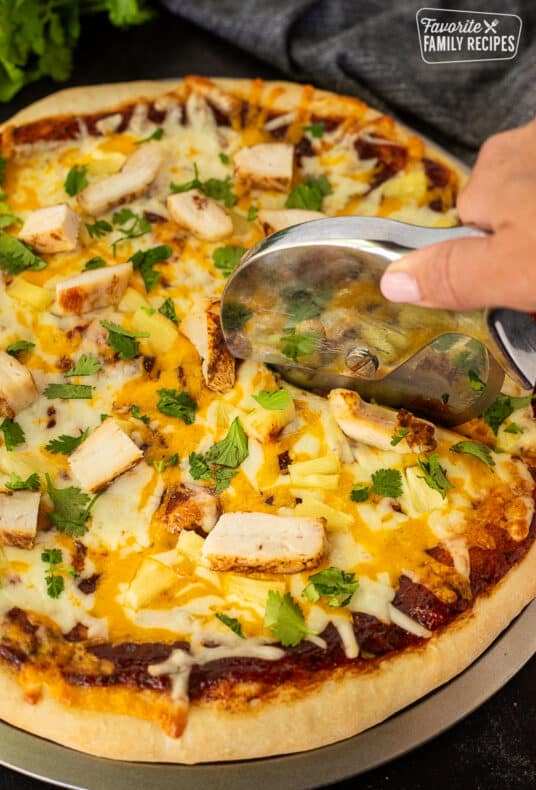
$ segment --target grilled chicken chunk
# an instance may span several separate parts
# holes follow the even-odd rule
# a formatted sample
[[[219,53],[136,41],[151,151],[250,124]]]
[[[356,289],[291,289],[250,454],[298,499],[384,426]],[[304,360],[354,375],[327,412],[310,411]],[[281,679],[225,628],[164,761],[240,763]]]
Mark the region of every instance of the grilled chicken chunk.
[[[321,219],[327,216],[321,212],[298,209],[263,209],[258,212],[257,218],[261,225],[266,235],[268,235],[276,231],[299,224],[313,220]]]
[[[226,392],[233,387],[235,380],[235,360],[228,350],[224,340],[220,322],[219,309],[220,304],[219,300],[212,299],[203,301],[191,310],[189,314],[183,319],[180,325],[181,332],[192,342],[202,359],[202,373],[208,388],[214,391],[222,393]]]
[[[220,514],[220,506],[218,497],[202,486],[189,486],[181,484],[166,492],[163,505],[163,516],[170,532],[177,533],[184,529],[201,530],[207,533],[214,527]]]
[[[56,285],[56,296],[58,312],[64,315],[74,314],[78,315],[109,306],[118,304],[126,290],[132,271],[132,266],[130,262],[117,265],[83,272],[60,281]]]
[[[32,376],[29,370],[15,358],[3,351],[0,351],[0,416],[12,419],[17,414],[35,401],[39,395]]]
[[[350,439],[384,450],[388,450],[402,454],[410,452],[431,452],[437,447],[434,425],[422,419],[417,418],[403,409],[396,411],[363,401],[356,392],[343,389],[333,389],[328,396],[330,411],[341,429]]]
[[[235,176],[247,185],[267,189],[273,189],[287,192],[291,184],[293,172],[293,161],[294,147],[287,143],[261,143],[250,147],[242,148],[234,157]]]
[[[119,427],[113,419],[108,418],[95,430],[88,437],[69,457],[69,464],[72,472],[83,488],[93,492],[100,490],[121,474],[131,468],[142,459],[143,453],[137,446]]]
[[[40,497],[40,492],[25,491],[0,492],[0,544],[26,549],[32,548],[37,530],[38,516]]]
[[[196,238],[207,241],[217,241],[225,238],[232,234],[233,230],[232,220],[225,210],[214,200],[207,197],[196,188],[185,192],[170,195],[167,200],[167,208],[172,218],[176,223],[190,231]]]
[[[131,200],[144,194],[154,181],[162,164],[163,160],[161,149],[158,143],[147,143],[138,147],[136,151],[128,157],[120,171],[115,174],[96,182],[92,183],[80,192],[77,198],[81,207],[86,213],[97,216],[106,212],[118,204]]]
[[[20,231],[18,238],[40,253],[54,253],[74,250],[77,246],[80,221],[79,215],[66,204],[60,204],[35,210],[27,217]]]
[[[223,514],[205,540],[202,552],[203,557],[208,560],[212,568],[219,571],[294,573],[316,567],[321,561],[324,555],[326,539],[323,518],[284,517],[263,513],[234,512]]]

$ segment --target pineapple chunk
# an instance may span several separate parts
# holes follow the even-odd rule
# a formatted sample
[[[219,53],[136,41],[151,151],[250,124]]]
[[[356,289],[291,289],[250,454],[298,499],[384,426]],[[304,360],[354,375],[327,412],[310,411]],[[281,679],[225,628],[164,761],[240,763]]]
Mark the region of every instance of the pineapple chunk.
[[[293,515],[303,517],[311,517],[315,518],[322,517],[326,520],[326,527],[328,531],[345,531],[351,528],[354,523],[354,519],[349,515],[326,504],[311,496],[306,498],[294,508]]]
[[[225,578],[226,588],[226,601],[253,608],[262,616],[265,611],[266,603],[269,591],[277,592],[283,595],[286,589],[284,582],[258,580],[231,573],[227,573]]]
[[[340,463],[337,453],[330,453],[324,456],[306,461],[296,462],[287,466],[292,479],[293,474],[300,476],[316,474],[338,474],[340,471]]]
[[[161,593],[170,588],[177,582],[177,575],[167,566],[150,557],[146,557],[142,561],[125,594],[124,601],[126,605],[136,610],[146,606]]]
[[[42,287],[34,285],[26,280],[20,275],[6,290],[9,296],[40,311],[44,311],[50,306],[54,299],[53,294],[48,290]]]
[[[269,410],[262,407],[256,408],[244,418],[244,428],[246,433],[262,443],[268,442],[276,437],[283,429],[287,425],[295,418],[295,410],[294,403],[292,399],[286,408],[279,410]]]
[[[196,563],[200,561],[202,557],[202,551],[205,540],[192,530],[182,530],[179,535],[177,545],[177,549],[183,554],[188,557],[191,561]]]
[[[169,351],[176,342],[178,337],[178,332],[173,323],[167,318],[160,313],[156,312],[149,314],[147,311],[140,308],[134,314],[132,322],[133,329],[138,332],[148,332],[150,336],[148,342],[156,352],[160,351],[165,352]]]
[[[339,487],[340,475],[336,474],[323,474],[297,475],[294,473],[290,474],[292,485],[296,487],[309,488],[319,488],[327,490],[335,490]]]
[[[383,195],[390,198],[398,198],[404,202],[412,199],[418,203],[425,199],[427,191],[427,181],[426,174],[421,170],[416,170],[391,179],[384,184],[383,189]]]
[[[97,149],[93,152],[92,157],[88,163],[88,168],[90,175],[97,176],[108,176],[118,172],[125,162],[127,157],[123,154],[119,152],[109,152],[103,153]]]
[[[439,492],[429,487],[422,476],[422,472],[418,466],[406,468],[405,473],[410,501],[415,511],[419,514],[426,513],[442,507],[445,501]]]
[[[134,288],[128,287],[118,305],[118,309],[120,312],[127,313],[134,312],[143,306],[145,307],[149,307],[149,305],[145,298],[136,290]]]

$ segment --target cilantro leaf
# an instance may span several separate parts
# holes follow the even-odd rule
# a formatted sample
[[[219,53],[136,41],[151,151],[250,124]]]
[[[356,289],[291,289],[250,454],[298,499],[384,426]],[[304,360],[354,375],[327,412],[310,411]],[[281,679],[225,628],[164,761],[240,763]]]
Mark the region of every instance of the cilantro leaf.
[[[210,480],[212,476],[211,471],[203,456],[197,453],[192,452],[189,457],[189,470],[191,477],[195,480],[203,479],[204,480]]]
[[[238,619],[229,616],[224,613],[217,612],[215,615],[217,619],[218,619],[232,631],[241,638],[244,639],[246,638],[243,632],[242,627]]]
[[[290,393],[283,389],[272,391],[262,390],[256,395],[251,396],[263,408],[269,410],[282,410],[287,408],[290,404],[292,400]]]
[[[255,220],[259,210],[258,207],[254,206],[250,206],[248,210],[247,216],[246,218],[248,222],[251,222]]]
[[[238,473],[238,469],[224,468],[219,468],[214,470],[213,476],[215,483],[215,493],[219,494],[229,487],[233,479]]]
[[[230,159],[228,155],[224,152],[220,152],[219,154],[219,158],[222,163],[224,164],[228,164],[230,163]]]
[[[53,510],[50,514],[50,519],[57,530],[75,537],[82,537],[87,531],[87,523],[91,510],[99,495],[91,498],[78,487],[56,488],[52,485],[50,476],[46,473],[47,491],[53,503]]]
[[[170,184],[170,191],[173,193],[180,193],[192,190],[193,189],[201,189],[201,182],[199,178],[198,168],[196,163],[194,161],[193,165],[194,173],[194,178],[186,182],[179,184],[172,182]]]
[[[112,225],[108,222],[104,220],[97,220],[94,224],[90,224],[86,223],[85,226],[90,238],[100,238],[113,230]]]
[[[86,429],[78,436],[71,436],[63,434],[56,438],[51,440],[45,445],[45,449],[51,453],[56,454],[70,455],[87,437],[90,429]]]
[[[88,271],[106,267],[106,262],[101,256],[97,256],[90,259],[85,263],[82,271]]]
[[[310,133],[312,137],[317,139],[322,138],[325,130],[324,122],[320,121],[321,122],[314,122],[310,124],[303,127],[303,130]]]
[[[357,483],[353,485],[350,495],[350,500],[357,502],[363,502],[367,500],[369,496],[370,492],[370,487],[363,483]]]
[[[48,574],[45,576],[45,580],[47,588],[47,594],[52,598],[58,598],[64,590],[65,583],[64,579],[61,575],[55,574]]]
[[[308,178],[303,182],[294,187],[286,201],[285,206],[288,208],[296,208],[317,211],[321,210],[324,197],[332,193],[331,185],[324,175],[317,178]]]
[[[306,320],[318,318],[321,314],[330,298],[329,293],[325,292],[317,293],[310,289],[301,287],[295,288],[287,288],[283,289],[282,293],[288,318],[288,323],[287,328],[290,329],[296,324]]]
[[[220,441],[214,444],[206,453],[205,458],[208,463],[214,463],[223,466],[235,468],[239,466],[248,456],[249,452],[248,447],[248,439],[245,433],[239,418],[237,416],[233,421],[226,436]]]
[[[381,496],[396,498],[401,496],[403,492],[402,483],[402,476],[400,471],[395,469],[390,468],[388,469],[381,469],[372,474],[372,492]]]
[[[265,612],[264,625],[277,640],[284,646],[297,646],[309,632],[306,626],[301,609],[288,592],[282,596],[277,592],[269,590]]]
[[[151,223],[144,217],[136,214],[129,208],[124,208],[114,212],[112,218],[113,224],[119,227],[116,228],[122,235],[113,242],[112,249],[115,257],[117,245],[124,241],[137,238],[150,232],[152,229]]]
[[[168,245],[161,245],[145,250],[139,250],[128,259],[133,263],[134,270],[139,271],[143,279],[147,293],[150,292],[160,279],[160,273],[154,270],[154,265],[170,257],[172,253],[172,248]]]
[[[5,446],[7,451],[11,451],[20,444],[24,443],[26,439],[24,431],[18,423],[6,417],[0,425],[0,431],[3,433]]]
[[[393,435],[390,442],[391,446],[396,446],[409,434],[409,429],[405,428],[399,428]]]
[[[523,428],[516,423],[512,422],[503,430],[507,433],[514,434],[519,434],[523,433]]]
[[[313,575],[308,578],[309,582],[304,589],[302,594],[304,598],[312,602],[318,601],[320,597],[328,597],[328,606],[337,607],[341,607],[347,605],[351,599],[359,584],[355,577],[354,573],[346,572],[334,567],[330,567]]]
[[[253,312],[245,305],[239,302],[224,301],[221,314],[223,328],[228,331],[238,331],[244,328],[249,319],[253,316]]]
[[[171,466],[176,466],[179,461],[179,457],[177,453],[176,453],[166,458],[162,458],[157,461],[155,460],[149,462],[160,474],[167,468]]]
[[[293,329],[287,332],[280,338],[281,350],[286,357],[295,361],[300,357],[308,355],[317,349],[321,341],[321,336],[317,333],[312,331],[297,333]]]
[[[19,340],[11,344],[6,348],[6,352],[12,356],[17,357],[19,354],[31,351],[35,347],[35,343],[29,341],[23,340]]]
[[[480,379],[478,375],[473,369],[468,371],[469,385],[471,390],[479,392],[479,391],[483,391],[485,387],[485,383]]]
[[[439,492],[444,500],[447,490],[455,487],[447,478],[445,469],[440,464],[438,454],[432,454],[423,459],[418,460],[419,467],[424,474],[420,476],[430,488]]]
[[[178,392],[176,389],[160,389],[156,391],[160,397],[156,408],[163,414],[181,419],[187,425],[194,424],[197,408],[197,402],[185,391]]]
[[[157,127],[153,132],[153,133],[135,142],[136,145],[140,145],[153,140],[160,141],[164,135],[164,131],[163,127]]]
[[[89,385],[85,385],[65,383],[50,383],[43,392],[43,395],[49,399],[53,399],[57,398],[62,399],[91,399],[94,387]]]
[[[118,353],[120,358],[127,360],[134,359],[139,353],[139,345],[136,338],[142,338],[149,337],[149,333],[138,333],[125,329],[117,323],[104,320],[99,323],[108,331],[108,341],[112,349]]]
[[[504,394],[500,393],[496,400],[482,415],[483,419],[497,436],[500,427],[505,420],[516,410],[528,406],[531,402],[534,396],[518,397],[511,397]]]
[[[237,196],[232,190],[232,183],[230,175],[223,179],[211,178],[205,181],[200,180],[197,166],[194,162],[194,179],[180,184],[170,183],[170,191],[174,193],[185,192],[193,189],[197,189],[207,196],[217,200],[222,200],[227,208],[232,208],[237,202]]]
[[[178,324],[179,322],[176,312],[174,303],[172,299],[168,297],[163,302],[158,309],[159,314],[160,313],[173,322],[173,323]]]
[[[62,554],[62,550],[55,548],[43,550],[41,554],[41,560],[45,563],[52,565],[56,565],[61,563],[63,559]]]
[[[89,184],[87,177],[87,166],[74,165],[69,171],[64,182],[64,188],[68,195],[73,196],[77,195],[81,191]]]
[[[236,267],[245,252],[245,248],[240,246],[226,245],[215,249],[212,256],[215,267],[222,272],[225,277],[229,277]]]
[[[130,412],[133,417],[141,421],[146,425],[150,423],[150,419],[147,415],[143,415],[138,405],[134,404],[130,406]]]
[[[38,256],[25,244],[12,236],[5,234],[0,234],[0,269],[10,275],[16,275],[26,270],[39,271],[46,267],[46,262]]]
[[[5,487],[11,490],[31,490],[36,491],[40,489],[40,482],[39,475],[36,473],[31,474],[25,481],[17,473],[11,473],[9,480],[5,483]]]
[[[467,454],[475,457],[487,465],[491,467],[495,466],[495,462],[491,455],[491,451],[489,447],[478,442],[467,440],[459,442],[449,448],[453,452]]]
[[[82,354],[79,358],[74,366],[72,367],[64,374],[66,377],[71,376],[86,376],[93,375],[102,369],[102,364],[98,358],[91,355]]]

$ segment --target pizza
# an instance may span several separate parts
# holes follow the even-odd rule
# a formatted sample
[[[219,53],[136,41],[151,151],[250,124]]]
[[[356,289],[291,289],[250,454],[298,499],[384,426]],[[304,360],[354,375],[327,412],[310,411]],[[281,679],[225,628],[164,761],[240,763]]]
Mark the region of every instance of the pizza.
[[[252,758],[310,749],[354,735],[388,717],[459,673],[487,647],[536,593],[534,497],[536,434],[530,394],[508,380],[496,402],[477,420],[449,431],[407,411],[384,408],[342,388],[319,394],[293,387],[260,362],[234,360],[223,341],[221,320],[242,329],[251,316],[238,309],[220,317],[220,292],[245,250],[273,231],[323,215],[362,214],[433,226],[456,225],[456,197],[465,174],[440,151],[359,100],[288,83],[190,77],[176,84],[147,82],[67,90],[36,103],[1,128],[0,292],[0,716],[12,725],[79,750],[118,759],[188,763]],[[284,337],[290,359],[309,353],[300,342],[299,325],[319,319],[313,291],[287,294],[291,324]],[[474,371],[467,370],[468,386],[482,386]]]

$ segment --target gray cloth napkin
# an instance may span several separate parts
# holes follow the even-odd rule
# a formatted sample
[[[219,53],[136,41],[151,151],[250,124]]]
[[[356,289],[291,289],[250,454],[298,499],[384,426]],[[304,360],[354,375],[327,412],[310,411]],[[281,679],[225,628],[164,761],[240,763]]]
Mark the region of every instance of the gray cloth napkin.
[[[518,56],[512,61],[429,65],[421,59],[415,15],[424,4],[409,0],[216,0],[162,0],[168,8],[277,67],[293,79],[359,97],[382,111],[390,111],[467,159],[471,158],[484,139],[495,132],[527,122],[536,112],[536,0],[457,0],[456,8],[464,4],[464,10],[517,14],[524,20]],[[430,5],[452,8],[453,2],[440,3],[436,1]]]

